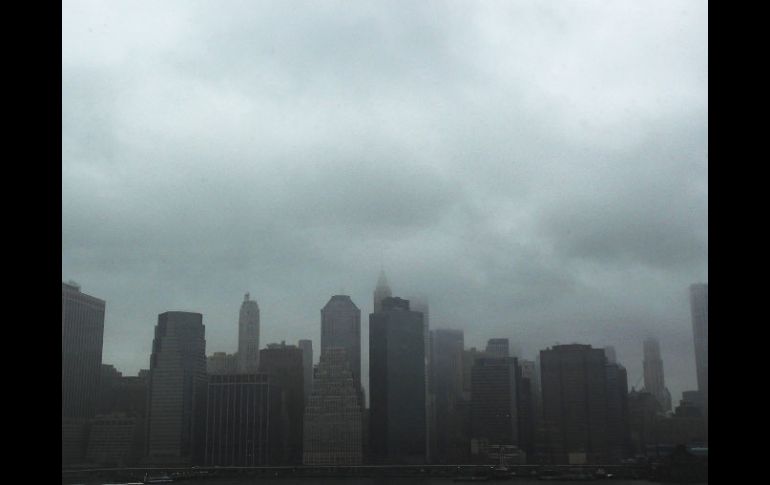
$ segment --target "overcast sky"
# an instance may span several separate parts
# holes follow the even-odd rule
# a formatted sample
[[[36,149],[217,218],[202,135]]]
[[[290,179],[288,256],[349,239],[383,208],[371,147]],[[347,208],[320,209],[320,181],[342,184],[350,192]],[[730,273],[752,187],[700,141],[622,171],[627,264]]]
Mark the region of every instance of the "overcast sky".
[[[258,301],[261,311],[261,344],[312,338],[317,362],[320,343],[320,310],[332,294],[349,294],[362,311],[363,375],[368,377],[368,316],[378,272],[384,267],[395,296],[425,295],[430,302],[431,328],[463,328],[466,346],[483,347],[488,338],[507,336],[525,359],[558,342],[615,346],[633,387],[642,375],[642,340],[650,335],[660,339],[667,382],[675,403],[696,384],[688,285],[708,281],[707,8],[706,1],[222,1],[63,1],[62,15],[62,280],[75,279],[86,293],[107,300],[103,359],[128,375],[148,366],[157,314],[171,309],[201,312],[206,326],[207,353],[237,350],[237,315],[245,291]]]

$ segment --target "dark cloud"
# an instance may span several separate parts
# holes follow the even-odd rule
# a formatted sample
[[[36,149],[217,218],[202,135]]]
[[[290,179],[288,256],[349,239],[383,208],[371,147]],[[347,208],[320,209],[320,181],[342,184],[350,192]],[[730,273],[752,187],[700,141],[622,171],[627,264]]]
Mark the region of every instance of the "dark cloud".
[[[490,337],[510,337],[528,359],[555,341],[614,345],[633,382],[641,371],[641,340],[654,334],[660,341],[673,396],[696,385],[686,286],[707,279],[707,9],[699,2],[662,2],[622,7],[608,3],[412,2],[170,2],[131,4],[67,1],[63,7],[62,106],[62,278],[79,280],[85,291],[107,300],[104,359],[130,374],[147,365],[157,313],[175,308],[203,312],[209,352],[235,349],[238,306],[247,290],[260,302],[263,342],[312,338],[318,349],[320,309],[332,294],[348,293],[362,310],[365,365],[372,290],[381,267],[386,269],[396,295],[424,294],[430,301],[432,326],[464,328],[467,346],[482,346]]]

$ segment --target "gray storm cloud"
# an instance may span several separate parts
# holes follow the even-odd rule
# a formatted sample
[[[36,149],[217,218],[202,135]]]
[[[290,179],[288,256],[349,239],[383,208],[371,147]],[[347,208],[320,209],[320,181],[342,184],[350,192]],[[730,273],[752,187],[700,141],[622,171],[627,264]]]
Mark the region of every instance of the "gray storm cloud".
[[[641,373],[642,339],[652,334],[660,339],[668,383],[674,397],[696,386],[687,290],[690,283],[708,280],[707,7],[703,2],[249,2],[63,2],[62,99],[62,278],[78,280],[84,291],[107,300],[104,359],[128,374],[147,367],[157,313],[177,309],[203,312],[209,352],[236,349],[238,307],[246,291],[258,300],[262,311],[262,342],[311,338],[319,349],[321,308],[332,294],[349,293],[364,314],[363,363],[366,372],[371,291],[383,266],[396,295],[425,294],[430,302],[432,327],[464,328],[467,346],[480,346],[491,337],[509,337],[528,359],[555,341],[614,345],[633,385]]]

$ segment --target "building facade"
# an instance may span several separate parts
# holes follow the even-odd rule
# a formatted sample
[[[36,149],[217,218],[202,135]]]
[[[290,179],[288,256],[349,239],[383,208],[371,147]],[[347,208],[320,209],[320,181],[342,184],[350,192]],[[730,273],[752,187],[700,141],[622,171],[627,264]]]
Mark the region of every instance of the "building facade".
[[[146,452],[149,461],[155,463],[183,464],[198,463],[202,462],[202,445],[204,436],[206,391],[205,327],[200,313],[172,311],[160,314],[155,329],[150,365],[147,417]]]
[[[422,314],[410,310],[408,300],[390,297],[382,300],[381,311],[370,314],[370,394],[371,398],[370,415],[370,450],[376,463],[409,464],[422,464],[426,462],[427,444],[426,430],[427,426],[425,391],[424,323]]]
[[[313,354],[312,341],[307,339],[302,339],[298,341],[298,346],[302,351],[303,361],[304,395],[306,404],[311,393],[314,379],[313,358]]]
[[[362,423],[362,407],[359,397],[359,386],[350,369],[350,361],[347,356],[345,348],[327,347],[321,354],[319,364],[317,368],[315,385],[305,410],[303,441],[303,465],[361,465],[363,461]]]
[[[207,357],[207,373],[210,375],[232,375],[241,373],[241,363],[238,354],[229,354],[225,352],[216,352]]]
[[[549,462],[556,464],[607,464],[617,462],[623,453],[613,436],[621,432],[612,429],[617,423],[613,421],[613,410],[622,409],[623,404],[614,402],[622,393],[623,380],[619,369],[614,369],[615,375],[612,379],[604,349],[594,349],[589,345],[558,345],[540,352],[543,408],[543,422]]]
[[[505,358],[510,357],[510,346],[509,339],[505,338],[494,338],[488,340],[486,347],[485,353],[490,357],[499,358]]]
[[[476,462],[489,462],[488,446],[506,445],[518,447],[519,440],[518,392],[517,385],[520,380],[517,359],[508,357],[487,357],[475,359],[471,372],[471,452]]]
[[[283,403],[282,388],[271,382],[271,378],[267,374],[253,373],[210,376],[207,389],[206,429],[204,451],[204,463],[208,466],[264,466],[280,464],[283,451],[283,436],[285,417],[282,407]]]
[[[81,292],[80,287],[73,283],[62,283],[62,418],[92,418],[96,413],[102,362],[102,355],[105,309],[105,301]]]
[[[462,330],[437,329],[430,331],[431,360],[430,364],[432,392],[434,399],[435,431],[435,446],[432,453],[433,463],[442,464],[467,462],[469,441],[463,408],[467,408],[467,403],[464,403],[462,382],[463,372],[462,362],[464,346],[464,335]]]
[[[260,367],[259,372],[269,374],[272,382],[277,383],[283,389],[286,409],[287,425],[285,442],[286,446],[285,453],[280,463],[287,464],[302,464],[303,425],[305,401],[304,392],[304,375],[303,352],[298,346],[282,344],[269,344],[266,349],[260,350]]]

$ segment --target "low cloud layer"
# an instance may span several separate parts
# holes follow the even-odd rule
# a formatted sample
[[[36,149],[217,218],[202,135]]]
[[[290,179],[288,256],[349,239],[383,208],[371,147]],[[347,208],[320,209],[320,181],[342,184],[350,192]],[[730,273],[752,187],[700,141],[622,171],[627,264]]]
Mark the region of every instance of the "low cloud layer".
[[[208,352],[236,350],[238,307],[247,290],[261,305],[263,343],[312,338],[317,360],[320,341],[320,310],[332,294],[348,293],[363,312],[364,378],[367,374],[368,315],[377,274],[384,267],[396,295],[426,294],[430,303],[431,327],[464,328],[466,346],[483,346],[487,338],[509,337],[526,359],[556,342],[615,346],[633,386],[641,375],[642,340],[649,335],[660,339],[667,381],[675,400],[696,384],[687,286],[708,279],[707,10],[703,2],[339,2],[67,2],[63,4],[62,109],[62,278],[77,280],[86,292],[107,300],[104,359],[129,375],[147,367],[157,313],[173,309],[203,312]]]

